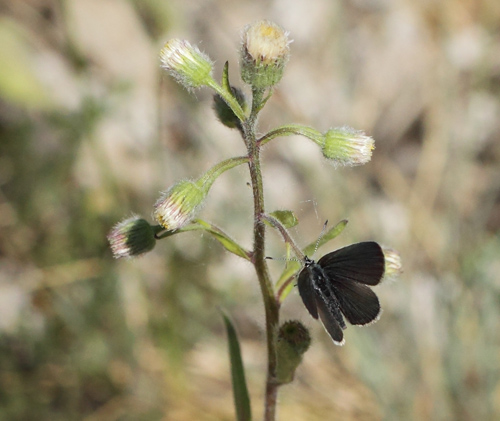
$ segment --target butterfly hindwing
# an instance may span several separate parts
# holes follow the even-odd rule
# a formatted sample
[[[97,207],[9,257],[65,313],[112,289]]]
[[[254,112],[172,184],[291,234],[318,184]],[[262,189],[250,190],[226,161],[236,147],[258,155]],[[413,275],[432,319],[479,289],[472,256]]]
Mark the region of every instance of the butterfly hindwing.
[[[334,315],[328,308],[325,302],[318,297],[316,302],[317,304],[317,309],[322,323],[325,329],[333,340],[335,344],[339,345],[343,345],[345,341],[344,340],[342,327],[337,320]]]
[[[385,266],[385,259],[381,246],[375,242],[361,242],[343,248],[327,254],[320,259],[318,263],[323,269],[328,277],[361,283],[368,285],[377,285],[383,277]]]
[[[365,325],[376,320],[380,314],[381,310],[380,304],[377,296],[370,288],[358,282],[350,281],[343,279],[339,279],[332,277],[330,281],[334,290],[335,290],[340,309],[343,314],[350,323],[354,325]]]

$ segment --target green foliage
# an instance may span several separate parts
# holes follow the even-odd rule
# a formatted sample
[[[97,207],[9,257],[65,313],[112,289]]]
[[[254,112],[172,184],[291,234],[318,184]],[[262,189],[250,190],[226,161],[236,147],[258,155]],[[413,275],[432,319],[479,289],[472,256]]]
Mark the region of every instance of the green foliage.
[[[270,215],[277,219],[285,228],[291,228],[297,225],[298,223],[298,219],[292,211],[284,210],[276,210],[278,211],[271,212]]]
[[[224,312],[221,312],[225,325],[228,339],[230,360],[234,400],[236,409],[237,419],[239,421],[247,421],[251,420],[251,413],[250,400],[245,378],[245,372],[242,360],[239,342],[237,334],[232,322]]]

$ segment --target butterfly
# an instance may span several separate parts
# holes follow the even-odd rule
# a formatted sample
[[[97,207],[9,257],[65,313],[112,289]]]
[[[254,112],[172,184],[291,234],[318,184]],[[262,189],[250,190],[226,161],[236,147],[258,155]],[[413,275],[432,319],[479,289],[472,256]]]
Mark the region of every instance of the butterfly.
[[[343,331],[346,327],[344,316],[352,325],[365,325],[378,320],[381,310],[378,298],[369,286],[378,285],[384,275],[385,267],[385,259],[381,246],[375,242],[361,242],[336,250],[325,255],[317,262],[305,256],[304,265],[298,277],[298,285],[299,293],[305,306],[313,318],[320,320],[336,345],[343,345],[345,341]]]

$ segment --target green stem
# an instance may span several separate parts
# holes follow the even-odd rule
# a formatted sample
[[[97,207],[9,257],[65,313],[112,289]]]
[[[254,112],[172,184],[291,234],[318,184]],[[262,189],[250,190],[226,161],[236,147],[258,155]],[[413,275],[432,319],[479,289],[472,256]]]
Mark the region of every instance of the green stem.
[[[228,91],[214,81],[211,81],[208,86],[215,90],[216,93],[219,94],[236,115],[242,122],[246,120],[245,114],[242,108],[232,93],[232,92]]]
[[[224,172],[237,166],[248,162],[249,158],[246,156],[239,157],[230,158],[219,163],[214,166],[210,169],[203,175],[200,178],[197,182],[200,182],[203,187],[210,188],[214,181]]]
[[[304,261],[305,257],[304,253],[302,251],[298,246],[290,235],[287,229],[283,225],[282,223],[272,216],[267,214],[262,216],[262,218],[269,222],[272,226],[278,230],[282,236],[285,242],[289,244],[292,248],[296,256],[301,262]]]
[[[265,257],[265,227],[262,217],[265,213],[265,209],[260,158],[260,147],[257,143],[255,134],[257,121],[257,115],[262,103],[264,90],[253,89],[252,110],[248,119],[244,121],[243,132],[248,151],[250,173],[254,199],[254,234],[253,263],[255,267],[263,298],[265,311],[268,358],[268,368],[266,385],[264,421],[275,421],[278,386],[276,381],[277,367],[277,333],[279,326],[279,305],[275,297],[274,291]]]
[[[310,127],[297,124],[291,124],[289,125],[281,126],[277,128],[270,131],[257,141],[259,146],[263,146],[274,138],[279,137],[294,135],[300,135],[310,139],[320,146],[322,146],[324,142],[324,135],[320,132]]]

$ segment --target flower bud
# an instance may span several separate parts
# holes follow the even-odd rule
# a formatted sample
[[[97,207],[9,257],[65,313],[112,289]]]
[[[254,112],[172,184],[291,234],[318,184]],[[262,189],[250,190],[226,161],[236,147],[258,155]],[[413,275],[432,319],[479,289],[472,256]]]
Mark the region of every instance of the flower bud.
[[[205,189],[197,183],[189,180],[184,180],[179,182],[163,193],[154,206],[154,216],[156,220],[164,229],[171,230],[175,230],[181,228],[190,222],[194,218],[202,204],[209,190]]]
[[[328,159],[339,165],[352,166],[361,165],[370,161],[374,145],[374,141],[372,137],[368,136],[361,132],[348,127],[341,127],[343,128],[331,129],[325,133],[322,148],[323,155]]]
[[[154,217],[163,228],[167,230],[178,230],[192,221],[203,204],[206,197],[214,181],[224,172],[234,167],[248,162],[248,156],[230,158],[215,165],[204,174],[197,181],[185,180],[179,182],[163,193],[154,206]]]
[[[302,357],[309,347],[311,342],[311,338],[308,329],[299,321],[295,320],[291,320],[284,323],[280,328],[278,333],[277,350],[277,356],[278,360],[277,369],[277,381],[281,384],[289,383],[293,380],[294,374],[296,369],[302,361]]]
[[[232,128],[241,128],[241,120],[237,117],[233,111],[219,94],[214,94],[214,109],[219,120],[223,124],[227,127]],[[247,109],[247,104],[246,99],[244,94],[239,88],[231,87],[232,94],[245,113]]]
[[[155,234],[155,229],[145,220],[137,216],[133,216],[116,224],[107,236],[114,258],[129,258],[143,254],[150,251],[154,248],[156,243]]]
[[[401,258],[399,252],[393,249],[384,247],[383,250],[385,261],[385,266],[384,279],[389,279],[397,277],[402,271],[402,265]]]
[[[172,39],[166,43],[160,52],[161,67],[165,70],[181,84],[188,89],[196,88],[201,86],[210,84],[213,80],[212,75],[213,64],[209,57],[200,51],[196,46],[192,46],[188,41],[176,39]]]
[[[284,68],[289,58],[289,44],[288,33],[278,25],[269,21],[264,20],[245,27],[242,38],[242,46],[240,51],[241,59],[241,76],[244,81],[253,87],[262,89],[273,86],[281,80]]]

